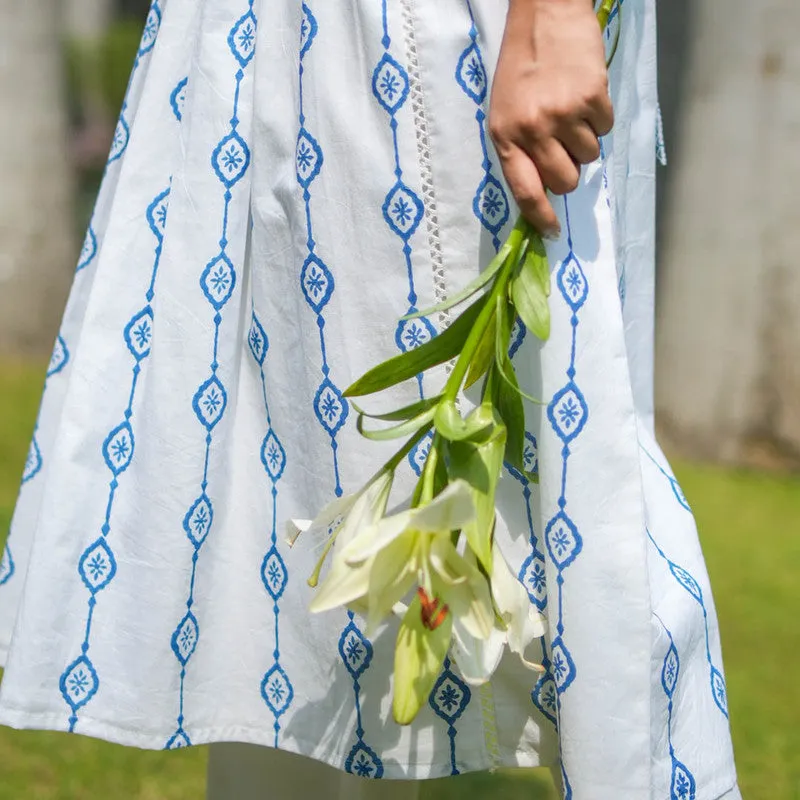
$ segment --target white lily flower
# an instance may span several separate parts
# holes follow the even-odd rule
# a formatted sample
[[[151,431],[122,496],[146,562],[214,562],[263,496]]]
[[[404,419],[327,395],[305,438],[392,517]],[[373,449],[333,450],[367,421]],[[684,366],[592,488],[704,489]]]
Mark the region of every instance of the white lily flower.
[[[385,512],[394,476],[392,471],[382,473],[358,492],[335,500],[326,506],[314,521],[309,522],[305,520],[292,520],[288,527],[290,538],[293,542],[301,533],[314,541],[324,540],[323,552],[309,582],[312,587],[316,586],[322,566],[334,543],[338,541],[340,548],[345,546],[362,529],[373,524],[382,517]],[[331,589],[333,584],[332,577],[338,579],[347,578],[352,581],[351,576],[340,573],[336,576],[329,574],[325,582]],[[320,601],[320,594],[317,595],[312,606]],[[336,568],[335,559],[330,573]],[[337,602],[329,607],[333,607],[341,604]]]
[[[526,659],[525,652],[532,640],[543,637],[547,629],[545,618],[533,606],[525,589],[511,571],[496,541],[493,545],[491,584],[493,600],[499,616],[489,636],[482,640],[469,631],[458,617],[454,618],[453,636],[454,640],[453,656],[465,680],[474,685],[479,685],[488,681],[499,665],[505,647],[516,653],[527,668],[540,672],[544,670],[542,666]]]
[[[452,532],[463,527],[474,517],[475,511],[471,488],[464,481],[456,480],[423,507],[411,509],[383,519],[357,536],[341,552],[340,556],[363,582],[365,566],[368,571],[368,631],[373,631],[415,584],[424,592],[423,609],[435,609],[435,616],[429,621],[432,626],[441,615],[451,614],[459,618],[471,633],[479,638],[488,636],[492,629],[493,611],[487,581],[477,567],[458,553],[452,541]]]

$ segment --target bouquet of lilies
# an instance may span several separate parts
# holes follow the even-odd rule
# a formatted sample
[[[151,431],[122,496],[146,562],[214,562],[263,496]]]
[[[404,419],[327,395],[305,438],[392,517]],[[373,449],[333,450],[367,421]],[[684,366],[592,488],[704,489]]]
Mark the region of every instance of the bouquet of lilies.
[[[526,660],[527,645],[545,634],[545,623],[494,541],[496,488],[505,463],[534,483],[539,477],[526,471],[523,456],[525,436],[524,399],[535,400],[521,390],[509,353],[512,326],[517,318],[540,340],[547,340],[550,330],[550,269],[541,237],[522,217],[494,259],[476,280],[446,302],[411,316],[426,316],[468,303],[448,328],[424,345],[394,357],[371,369],[343,393],[356,399],[386,390],[439,365],[455,361],[441,393],[390,412],[373,415],[357,407],[359,433],[371,440],[406,440],[394,456],[356,493],[333,501],[312,521],[292,521],[292,539],[302,532],[328,538],[309,584],[318,588],[310,609],[316,613],[343,606],[366,616],[368,636],[392,613],[401,617],[395,652],[393,714],[399,724],[409,724],[427,700],[450,652],[466,681],[480,685],[492,676],[506,647],[534,671],[543,668]],[[428,436],[431,444],[410,502],[394,513],[387,513],[395,473],[411,451]],[[462,391],[482,381],[480,402],[464,416],[459,409]],[[604,31],[617,0],[603,0],[597,15]],[[318,581],[327,557],[332,561],[323,582]],[[367,419],[388,425],[369,429]]]

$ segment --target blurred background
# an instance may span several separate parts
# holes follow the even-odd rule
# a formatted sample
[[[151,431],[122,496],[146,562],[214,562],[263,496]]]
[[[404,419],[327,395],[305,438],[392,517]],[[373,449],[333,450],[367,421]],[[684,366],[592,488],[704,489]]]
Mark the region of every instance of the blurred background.
[[[697,517],[722,627],[733,732],[744,800],[798,800],[800,796],[800,693],[796,661],[800,653],[800,269],[800,4],[795,0],[667,0],[659,4],[661,97],[669,167],[659,172],[657,403],[660,434]],[[149,2],[143,0],[0,0],[0,383],[0,550],[7,530],[34,423],[47,362],[105,162]],[[204,797],[205,748],[178,753],[145,753],[67,735],[0,730],[0,800],[78,799],[185,800]],[[537,775],[504,773],[435,782],[425,789],[426,800],[479,797],[510,800],[552,797],[546,778]]]

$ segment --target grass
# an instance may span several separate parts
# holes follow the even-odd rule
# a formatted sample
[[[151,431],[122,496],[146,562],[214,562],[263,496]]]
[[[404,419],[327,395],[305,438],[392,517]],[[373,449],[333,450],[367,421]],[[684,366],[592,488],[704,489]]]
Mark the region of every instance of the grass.
[[[745,800],[800,800],[800,683],[793,659],[800,651],[800,633],[797,583],[800,572],[800,480],[679,463],[677,472],[700,526],[722,629],[730,708],[741,788]],[[18,732],[0,727],[0,800],[92,800],[116,795],[121,800],[195,800],[203,797],[206,753],[204,747],[171,754],[138,751],[80,737],[38,732]],[[40,369],[26,364],[4,363],[0,375],[0,531],[7,529],[34,420],[42,379]],[[555,797],[546,775],[511,771],[492,775],[483,774],[432,782],[423,790],[423,800],[524,800],[550,800]]]

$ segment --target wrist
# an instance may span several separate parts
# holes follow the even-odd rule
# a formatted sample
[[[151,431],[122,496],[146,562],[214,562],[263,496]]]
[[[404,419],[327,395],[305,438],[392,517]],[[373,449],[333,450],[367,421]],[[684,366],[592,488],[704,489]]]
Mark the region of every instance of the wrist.
[[[594,0],[509,0],[508,12],[505,25],[504,50],[529,54],[533,51],[538,51],[542,42],[536,43],[541,36],[550,39],[552,33],[571,29],[575,20],[582,18],[586,14],[594,15]]]

